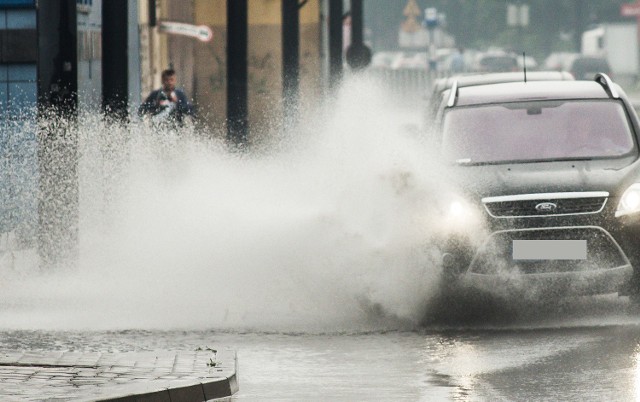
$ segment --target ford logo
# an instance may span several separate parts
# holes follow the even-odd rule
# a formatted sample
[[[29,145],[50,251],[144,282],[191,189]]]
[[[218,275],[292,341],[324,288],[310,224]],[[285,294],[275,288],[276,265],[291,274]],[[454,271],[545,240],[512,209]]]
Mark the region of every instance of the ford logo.
[[[550,202],[543,202],[536,205],[535,208],[538,212],[546,213],[553,212],[557,209],[557,204]]]

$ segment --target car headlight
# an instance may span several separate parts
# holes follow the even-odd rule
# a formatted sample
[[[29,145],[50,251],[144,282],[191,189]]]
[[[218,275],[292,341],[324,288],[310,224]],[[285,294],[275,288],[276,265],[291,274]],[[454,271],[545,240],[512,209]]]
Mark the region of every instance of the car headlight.
[[[475,206],[464,199],[456,197],[450,201],[447,205],[443,215],[444,220],[442,222],[447,231],[456,231],[454,232],[466,231],[477,225],[479,221],[479,216],[477,208]]]
[[[437,235],[446,238],[465,238],[484,239],[481,233],[484,229],[484,217],[483,210],[476,204],[460,196],[455,195],[442,199],[438,209],[439,213],[435,220],[428,221],[429,230],[434,230]]]
[[[624,193],[621,198],[614,216],[618,217],[635,213],[640,212],[640,183],[635,183],[630,186]]]
[[[469,205],[465,202],[460,200],[455,200],[450,203],[448,213],[448,219],[456,221],[461,220],[467,218],[472,214],[472,210]]]

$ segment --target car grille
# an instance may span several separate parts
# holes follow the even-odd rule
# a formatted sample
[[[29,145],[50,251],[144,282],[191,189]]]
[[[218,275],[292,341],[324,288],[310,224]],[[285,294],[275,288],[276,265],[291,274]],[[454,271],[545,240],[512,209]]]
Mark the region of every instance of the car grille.
[[[487,197],[482,200],[487,212],[492,216],[498,218],[529,217],[554,216],[564,215],[587,214],[591,214],[601,212],[608,198],[608,193],[604,192],[577,192],[575,193],[534,194],[510,196],[492,197]]]
[[[499,274],[511,272],[517,272],[521,274],[552,273],[596,270],[613,268],[628,264],[628,260],[617,243],[609,233],[599,227],[561,227],[553,228],[510,230],[497,232],[490,236],[474,258],[469,269],[472,272],[484,274]],[[519,240],[569,240],[586,241],[587,251],[585,259],[546,259],[518,260],[514,258],[513,242]]]

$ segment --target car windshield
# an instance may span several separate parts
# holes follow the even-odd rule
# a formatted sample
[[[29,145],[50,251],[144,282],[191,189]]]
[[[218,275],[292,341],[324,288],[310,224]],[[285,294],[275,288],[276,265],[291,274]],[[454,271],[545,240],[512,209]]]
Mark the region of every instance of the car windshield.
[[[587,101],[543,101],[497,104],[449,109],[444,115],[442,143],[443,151],[447,158],[460,164],[497,163],[516,161],[528,162],[546,160],[584,159],[617,157],[631,153],[635,148],[632,132],[622,104],[613,100],[591,100]]]

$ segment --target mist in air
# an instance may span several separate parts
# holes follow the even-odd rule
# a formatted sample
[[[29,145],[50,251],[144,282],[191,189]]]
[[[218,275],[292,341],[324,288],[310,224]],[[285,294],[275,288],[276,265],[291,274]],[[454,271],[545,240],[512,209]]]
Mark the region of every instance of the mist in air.
[[[421,321],[427,300],[434,292],[440,268],[437,250],[430,243],[439,213],[434,197],[449,190],[450,178],[420,134],[406,129],[407,111],[395,108],[372,82],[357,79],[345,84],[334,101],[317,111],[314,116],[264,147],[236,153],[207,133],[156,132],[138,123],[125,130],[109,127],[96,116],[83,116],[80,125],[80,260],[77,268],[41,273],[24,265],[2,270],[0,325],[14,329],[141,329],[209,328],[275,331],[342,331],[413,327]],[[255,133],[266,137],[275,133]]]

